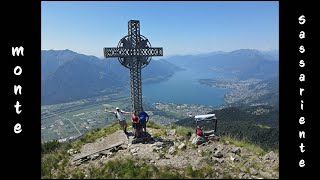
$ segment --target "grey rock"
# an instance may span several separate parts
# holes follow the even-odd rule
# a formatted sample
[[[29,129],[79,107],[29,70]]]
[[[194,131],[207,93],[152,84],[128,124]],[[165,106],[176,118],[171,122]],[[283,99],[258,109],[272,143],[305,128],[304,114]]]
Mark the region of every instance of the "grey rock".
[[[198,138],[196,137],[192,139],[192,144],[197,144]]]
[[[182,136],[180,136],[178,137],[177,138],[178,141],[183,141],[184,139],[184,137]]]
[[[272,177],[272,175],[268,172],[260,171],[260,173],[259,174],[263,177],[269,179],[273,178]]]
[[[194,142],[198,145],[199,145],[208,141],[208,139],[198,136],[197,135],[196,142]]]
[[[219,141],[220,139],[220,137],[218,136],[213,136],[215,137],[210,137],[210,140]]]
[[[223,156],[224,155],[220,152],[218,151],[214,153],[214,157],[218,158],[222,158]]]
[[[124,145],[119,146],[119,149],[117,150],[123,150],[128,148],[128,146],[123,144]]]
[[[166,154],[165,154],[164,157],[164,159],[169,159],[173,156]]]
[[[174,142],[174,146],[178,146],[179,144],[179,142],[175,141]]]
[[[248,161],[243,165],[248,168],[248,167],[252,166],[252,163],[249,161]]]
[[[259,174],[258,173],[256,169],[252,168],[249,169],[250,174],[255,175]]]
[[[157,152],[161,151],[163,148],[164,147],[156,147],[153,149]]]
[[[185,149],[186,148],[186,144],[185,143],[181,143],[178,147],[178,149]]]
[[[232,153],[236,154],[240,154],[241,150],[239,147],[234,147],[236,148],[232,148],[231,151]]]
[[[100,160],[105,160],[107,158],[105,157],[107,156],[103,155]]]
[[[236,162],[240,162],[241,161],[241,157],[235,154],[236,155],[232,155],[230,156],[230,160],[231,160]],[[233,159],[234,160],[232,160],[232,159]]]
[[[230,156],[230,160],[233,161],[236,159],[232,156]]]
[[[115,156],[115,153],[109,152],[107,155],[107,157],[111,158],[111,157]]]
[[[253,156],[253,153],[251,152],[243,152],[241,157],[243,158],[247,158]]]
[[[163,142],[157,141],[159,142],[156,142],[150,145],[150,147],[158,147],[163,146]]]
[[[135,148],[133,148],[130,150],[130,154],[131,152],[132,154],[135,153],[139,150],[139,147]]]
[[[218,163],[216,162],[220,163],[223,163],[224,161],[224,159],[216,158],[217,157],[213,157],[211,158],[212,162]]]
[[[109,155],[107,154],[111,151],[105,150],[107,151],[101,151],[100,154],[105,155]]]
[[[82,161],[80,160],[78,160],[74,162],[74,165],[78,166],[82,164]]]
[[[244,179],[249,179],[249,176],[250,175],[246,174],[241,178]]]
[[[59,161],[57,165],[60,166],[62,165],[63,161],[62,159],[61,161]]]
[[[173,129],[171,130],[166,130],[166,134],[167,136],[174,135],[176,131],[177,130]]]
[[[98,158],[99,156],[99,154],[93,154],[95,155],[91,155],[90,158],[92,160],[94,160]]]
[[[73,149],[69,149],[67,152],[68,154],[73,155],[74,154],[74,150]]]
[[[111,149],[110,152],[117,152],[119,149],[119,147],[115,147]]]
[[[176,150],[177,149],[173,146],[169,148],[168,152],[169,154],[173,154]]]
[[[242,172],[246,172],[247,171],[245,167],[241,167],[240,170]]]
[[[193,142],[194,140],[197,136],[195,133],[193,133],[190,138],[189,141]]]
[[[270,152],[263,157],[262,159],[265,160],[274,160],[278,159],[277,155],[272,151]]]
[[[245,174],[246,173],[241,172],[242,173],[239,173],[238,177],[240,178],[238,179],[243,179],[243,178]]]

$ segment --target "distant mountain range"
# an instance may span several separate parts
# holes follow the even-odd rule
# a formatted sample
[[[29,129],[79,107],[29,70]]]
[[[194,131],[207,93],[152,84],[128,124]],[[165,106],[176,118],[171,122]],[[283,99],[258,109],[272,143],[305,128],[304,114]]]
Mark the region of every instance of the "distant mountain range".
[[[129,88],[130,81],[129,80],[129,70],[121,65],[116,58],[106,59],[101,59],[94,56],[89,56],[77,53],[67,49],[68,50],[45,50],[41,51],[41,97],[42,105],[66,102],[76,100],[98,95],[106,89],[122,88],[124,87]],[[150,62],[150,64],[142,70],[143,81],[146,83],[158,82],[167,79],[176,72],[182,69],[164,60],[155,60]]]
[[[45,50],[41,51],[41,97],[42,105],[53,104],[72,101],[99,95],[106,92],[110,92],[116,89],[129,89],[130,82],[129,79],[129,70],[121,65],[116,58],[104,59],[77,53],[67,49],[65,50]],[[197,55],[175,56],[166,59],[154,60],[146,67],[142,71],[142,76],[144,84],[158,82],[169,79],[175,72],[183,70],[185,68],[190,68],[196,71],[212,73],[216,71],[232,73],[236,77],[242,79],[254,78],[266,80],[272,78],[277,78],[279,69],[278,51],[262,52],[257,50],[247,49],[242,49],[229,52],[214,52],[206,54]]]
[[[207,54],[199,55],[172,56],[166,60],[178,66],[188,68],[192,68],[201,72],[206,71],[221,71],[234,73],[235,76],[242,79],[252,78],[267,79],[272,78],[278,75],[279,68],[279,64],[278,51],[261,52],[261,51],[250,49],[240,49],[235,51],[227,52],[215,52]]]

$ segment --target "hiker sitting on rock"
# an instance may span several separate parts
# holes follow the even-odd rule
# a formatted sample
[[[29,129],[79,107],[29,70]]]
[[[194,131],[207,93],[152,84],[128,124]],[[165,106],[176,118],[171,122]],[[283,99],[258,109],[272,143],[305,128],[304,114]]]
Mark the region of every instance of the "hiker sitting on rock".
[[[115,114],[115,116],[117,119],[119,123],[125,134],[127,134],[127,124],[125,118],[123,114],[128,114],[130,113],[121,110],[117,107],[116,106],[116,110],[115,112],[111,111],[109,111],[105,109],[106,112],[111,112]]]
[[[201,137],[205,137],[204,136],[202,129],[201,130],[200,126],[197,126],[196,130],[196,134]]]
[[[196,139],[195,143],[198,145],[202,144],[203,143],[208,141],[208,138],[205,137],[205,135],[200,127],[201,126],[197,126],[196,131],[197,138],[194,139]]]
[[[139,121],[140,121],[139,117],[135,111],[133,111],[132,114],[132,126],[134,133],[134,138],[137,138],[139,134],[139,132],[141,128],[140,129],[140,125]]]

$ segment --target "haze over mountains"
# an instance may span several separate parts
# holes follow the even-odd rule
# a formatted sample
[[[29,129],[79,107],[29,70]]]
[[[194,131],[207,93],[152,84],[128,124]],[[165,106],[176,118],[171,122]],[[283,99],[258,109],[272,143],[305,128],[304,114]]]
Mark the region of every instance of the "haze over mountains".
[[[129,88],[130,81],[129,80],[129,70],[120,64],[117,59],[113,58],[103,60],[96,57],[79,54],[70,50],[48,50],[50,51],[43,50],[41,53],[41,75],[42,105],[48,104],[52,104],[80,99],[98,95],[105,90],[111,91],[115,88]],[[164,60],[159,61],[153,61],[145,68],[143,70],[142,76],[145,83],[157,82],[168,78],[178,71],[182,69]]]
[[[42,105],[60,103],[86,98],[94,96],[117,89],[129,89],[129,70],[121,65],[117,59],[101,59],[94,56],[89,56],[77,53],[67,49],[68,50],[43,50],[41,53],[41,75]],[[156,60],[152,60],[150,64],[142,70],[143,83],[154,83],[167,80],[176,72],[189,68],[201,72],[206,71],[210,73],[215,71],[232,73],[236,77],[242,79],[255,78],[265,80],[277,78],[279,68],[278,55],[277,51],[265,52],[261,52],[257,50],[245,49],[241,49],[230,52],[215,52],[207,54],[180,56],[174,56],[167,59]]]
[[[249,49],[240,49],[235,51],[227,52],[215,52],[207,54],[199,55],[173,56],[168,61],[178,66],[189,68],[192,68],[199,71],[223,71],[231,73],[234,73],[235,76],[242,79],[255,78],[262,79],[266,79],[274,77],[278,75],[279,67],[278,56],[277,51],[261,52],[257,50]]]

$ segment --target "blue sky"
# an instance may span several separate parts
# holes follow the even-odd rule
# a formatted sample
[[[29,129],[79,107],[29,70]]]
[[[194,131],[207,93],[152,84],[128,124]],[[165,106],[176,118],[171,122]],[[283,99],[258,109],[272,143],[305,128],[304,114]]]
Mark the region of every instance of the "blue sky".
[[[153,47],[164,47],[164,56],[206,53],[216,51],[229,51],[246,48],[262,50],[273,50],[279,48],[279,4],[277,1],[271,2],[234,2],[210,2],[206,1],[200,2],[159,2],[88,2],[84,1],[78,2],[73,2],[42,2],[41,17],[41,38],[42,50],[55,49],[53,50],[69,49],[83,54],[92,55],[99,57],[103,56],[103,47],[115,47],[123,36],[127,35],[127,24],[129,19],[140,20],[141,30],[141,34],[147,37]]]

